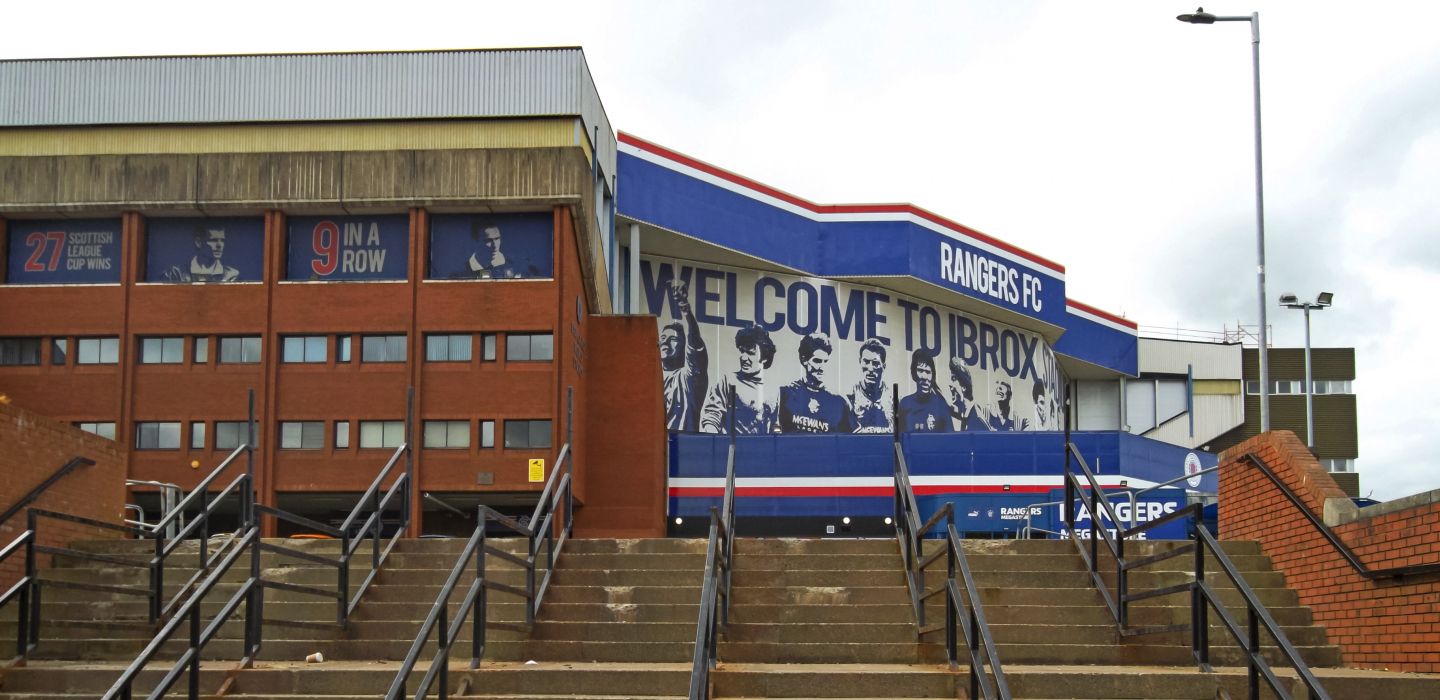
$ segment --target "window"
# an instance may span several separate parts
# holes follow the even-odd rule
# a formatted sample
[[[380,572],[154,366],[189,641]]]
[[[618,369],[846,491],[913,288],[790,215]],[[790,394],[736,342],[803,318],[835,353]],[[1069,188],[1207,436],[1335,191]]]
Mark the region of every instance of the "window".
[[[487,334],[482,334],[482,361],[491,362],[495,361],[497,354],[496,350],[497,342],[497,335],[492,333]]]
[[[183,345],[184,341],[182,337],[168,337],[166,338],[147,338],[141,339],[140,356],[140,362],[147,364],[178,364],[183,362]]]
[[[349,449],[349,421],[336,421],[335,426],[335,448],[340,449]]]
[[[281,422],[280,449],[322,449],[323,443],[324,421],[307,421],[305,422]]]
[[[535,449],[551,447],[551,420],[506,420],[505,425],[505,449]]]
[[[506,353],[507,361],[553,361],[553,340],[551,334],[507,334],[507,344]]]
[[[402,335],[395,336],[368,336],[362,337],[362,362],[406,362],[406,336]]]
[[[480,431],[481,437],[480,448],[493,448],[494,446],[495,425],[493,420],[482,420],[480,423]]]
[[[77,364],[113,364],[118,363],[119,338],[82,338],[77,341],[78,349]]]
[[[190,448],[193,450],[203,450],[206,442],[205,437],[206,429],[206,424],[202,421],[191,422],[191,435]]]
[[[261,361],[261,338],[257,336],[250,337],[231,337],[221,338],[219,346],[220,351],[219,362],[224,363],[257,363]]]
[[[194,364],[206,364],[208,361],[208,336],[197,336],[194,340]]]
[[[63,338],[54,338],[52,344],[52,350],[51,365],[64,365],[66,362],[67,340]]]
[[[308,337],[287,337],[283,339],[283,363],[326,363],[327,336],[310,336]]]
[[[337,363],[351,363],[351,336],[346,335],[344,336],[337,336]]]
[[[395,448],[404,443],[404,421],[361,421],[359,425],[360,441],[359,447],[363,449],[372,448]]]
[[[96,422],[94,423],[76,423],[75,425],[82,430],[111,440],[115,440],[115,428],[116,424],[113,422]]]
[[[136,424],[136,449],[163,450],[175,450],[180,448],[181,422],[141,422]]]
[[[469,422],[464,420],[455,421],[424,421],[423,446],[426,448],[468,448],[470,444],[470,437]]]
[[[7,338],[0,340],[0,365],[6,366],[39,365],[40,349],[40,338]]]
[[[1314,390],[1316,395],[1325,394],[1347,394],[1351,393],[1351,382],[1348,380],[1320,380],[1314,382]]]
[[[214,425],[214,448],[218,450],[225,450],[230,451],[235,449],[245,442],[248,436],[248,422],[242,421],[223,422],[217,421]]]
[[[1355,459],[1323,459],[1318,461],[1329,473],[1346,473],[1355,471]]]
[[[430,335],[426,337],[426,362],[469,362],[471,358],[471,334],[463,335]]]

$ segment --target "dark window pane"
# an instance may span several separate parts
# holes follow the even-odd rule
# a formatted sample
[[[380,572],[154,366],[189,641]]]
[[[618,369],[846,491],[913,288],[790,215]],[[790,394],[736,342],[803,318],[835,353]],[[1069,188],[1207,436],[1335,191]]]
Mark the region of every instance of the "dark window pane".
[[[551,421],[547,420],[529,421],[529,447],[534,448],[547,448],[551,447]]]
[[[236,338],[221,338],[219,360],[222,363],[237,363],[241,361],[241,352],[240,339]]]
[[[66,362],[67,340],[63,338],[55,338],[52,344],[52,356],[51,361],[52,365],[64,365]]]
[[[324,422],[306,422],[302,424],[302,449],[321,449],[324,443],[323,438]]]
[[[508,449],[522,449],[528,447],[529,437],[529,422],[509,420],[505,422],[505,433],[504,446]]]

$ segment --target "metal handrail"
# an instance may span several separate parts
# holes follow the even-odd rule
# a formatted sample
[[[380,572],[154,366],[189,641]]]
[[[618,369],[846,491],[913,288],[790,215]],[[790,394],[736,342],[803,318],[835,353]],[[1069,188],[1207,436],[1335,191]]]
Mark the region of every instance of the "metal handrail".
[[[968,659],[970,688],[968,697],[992,700],[1011,700],[1007,681],[954,520],[954,504],[950,501],[921,525],[902,444],[897,430],[894,445],[894,517],[896,535],[916,616],[917,640],[927,634],[945,630],[947,659],[952,668],[958,668],[960,637],[963,633]],[[925,601],[943,592],[945,597],[945,622],[931,626],[925,624]],[[940,560],[943,553],[947,566],[946,578],[940,587],[929,591],[925,586],[925,571]],[[945,524],[944,548],[926,556],[923,550],[924,536],[944,520]],[[965,587],[964,596],[958,586],[962,580]],[[900,395],[897,386],[892,396]],[[990,672],[985,672],[987,658]]]
[[[522,632],[532,630],[560,552],[573,530],[573,420],[567,420],[567,439],[541,493],[541,498],[527,526],[482,505],[477,508],[477,526],[416,636],[385,698],[395,700],[406,697],[405,687],[432,633],[436,633],[438,649],[428,670],[421,680],[413,697],[418,700],[426,697],[438,679],[438,695],[443,700],[449,697],[449,655],[467,618],[472,622],[472,652],[469,669],[477,669],[485,653],[486,630],[491,628]],[[526,619],[523,625],[488,621],[488,593],[491,589],[525,598]],[[486,544],[486,526],[489,521],[494,521],[524,537],[527,543],[527,556],[522,557]],[[495,556],[520,566],[526,570],[526,583],[523,589],[486,579],[486,556]],[[471,559],[475,560],[475,578],[467,591],[461,607],[452,618],[447,605]],[[537,585],[535,573],[540,561],[542,540],[545,544],[546,575]],[[573,391],[572,387],[568,392],[567,414],[573,417]],[[555,522],[557,513],[562,520],[557,536]],[[462,684],[456,695],[465,695],[466,684]]]
[[[179,503],[184,499],[185,493],[177,484],[150,480],[125,479],[127,487],[140,486],[156,486],[159,490],[161,503],[159,517],[162,519],[171,512],[175,512]],[[140,521],[127,523],[153,530],[157,528],[145,522],[144,509],[135,504],[126,504],[125,508],[133,508],[140,513]],[[183,527],[185,523],[184,513],[181,509],[177,525]],[[172,523],[168,528],[167,537],[173,537],[176,524]]]
[[[1311,524],[1347,562],[1357,575],[1368,580],[1383,579],[1434,573],[1440,570],[1440,564],[1422,564],[1380,569],[1371,569],[1346,545],[1301,500],[1259,457],[1252,453],[1247,453],[1243,459],[1248,460],[1273,482],[1307,519]]]
[[[43,482],[34,488],[27,494],[12,504],[0,517],[0,525],[2,525],[12,517],[17,514],[62,478],[79,466],[93,466],[96,462],[88,458],[76,456],[53,473]]]
[[[1065,410],[1064,484],[1065,490],[1062,526],[1073,541],[1116,621],[1121,636],[1184,631],[1190,631],[1192,653],[1203,672],[1211,673],[1208,612],[1212,607],[1248,658],[1248,699],[1257,700],[1260,696],[1259,680],[1263,677],[1273,693],[1283,700],[1292,699],[1261,654],[1259,627],[1262,623],[1305,685],[1309,700],[1331,700],[1326,692],[1209,531],[1202,527],[1193,527],[1194,542],[1135,560],[1127,559],[1123,548],[1127,539],[1169,523],[1192,517],[1199,521],[1203,508],[1197,503],[1137,526],[1125,528],[1077,447],[1070,440],[1070,405],[1067,391]],[[1131,629],[1128,624],[1128,606],[1132,601],[1190,592],[1191,623]],[[1194,578],[1187,583],[1135,593],[1129,592],[1128,573],[1157,562],[1194,553]],[[1243,633],[1213,588],[1206,582],[1205,555],[1213,557],[1247,603],[1247,630]],[[1117,576],[1116,595],[1112,598],[1098,570],[1098,538],[1103,535],[1115,559]],[[1089,554],[1085,550],[1074,517],[1077,499],[1091,514]],[[1099,525],[1099,509],[1105,509],[1115,527],[1115,536]],[[1083,484],[1072,469],[1070,459],[1073,455],[1087,482]],[[1091,486],[1087,496],[1084,486]]]
[[[692,674],[688,698],[692,700],[707,700],[710,696],[709,672],[715,668],[718,660],[718,635],[727,628],[731,594],[731,582],[734,565],[734,520],[736,431],[734,422],[735,410],[735,397],[733,389],[728,399],[731,422],[729,433],[730,442],[727,455],[725,490],[721,510],[711,507],[711,519],[695,644],[693,651]]]

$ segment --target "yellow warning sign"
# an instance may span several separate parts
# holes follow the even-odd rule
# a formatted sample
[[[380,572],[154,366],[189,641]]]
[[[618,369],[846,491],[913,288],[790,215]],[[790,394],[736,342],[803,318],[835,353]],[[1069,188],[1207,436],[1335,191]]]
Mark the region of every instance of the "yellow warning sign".
[[[544,468],[545,464],[545,459],[529,459],[529,482],[544,482],[545,478]]]

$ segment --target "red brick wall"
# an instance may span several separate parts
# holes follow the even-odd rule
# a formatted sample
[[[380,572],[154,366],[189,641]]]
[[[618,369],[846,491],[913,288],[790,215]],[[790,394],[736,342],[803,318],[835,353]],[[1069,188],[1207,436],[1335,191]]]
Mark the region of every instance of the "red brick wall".
[[[649,538],[665,536],[666,479],[665,459],[666,439],[657,325],[654,316],[598,316],[591,319],[587,373],[590,410],[584,427],[591,447],[584,459],[584,468],[590,477],[584,507],[576,511],[576,538]]]
[[[79,466],[42,494],[30,507],[52,510],[118,524],[122,522],[122,508],[126,500],[126,451],[120,444],[82,431],[70,425],[0,402],[0,496],[0,513],[7,509],[76,456],[86,457],[97,462],[92,466]],[[63,548],[75,539],[107,539],[119,537],[115,532],[52,519],[42,519],[39,524],[39,544]],[[6,590],[23,575],[24,550],[13,555],[0,566],[0,591]],[[23,509],[0,527],[0,547],[6,546],[26,530],[27,513]]]
[[[1221,455],[1218,525],[1221,540],[1257,540],[1320,623],[1325,626],[1331,642],[1341,646],[1346,666],[1432,673],[1440,672],[1440,574],[1370,581],[1361,577],[1269,479],[1243,457],[1253,452],[1286,484],[1317,517],[1323,518],[1327,499],[1343,499],[1331,511],[1350,510],[1350,501],[1295,435],[1288,431],[1274,431],[1252,438]],[[1372,570],[1411,565],[1440,563],[1440,502],[1430,502],[1372,517],[1364,517],[1333,528],[1333,532]]]

